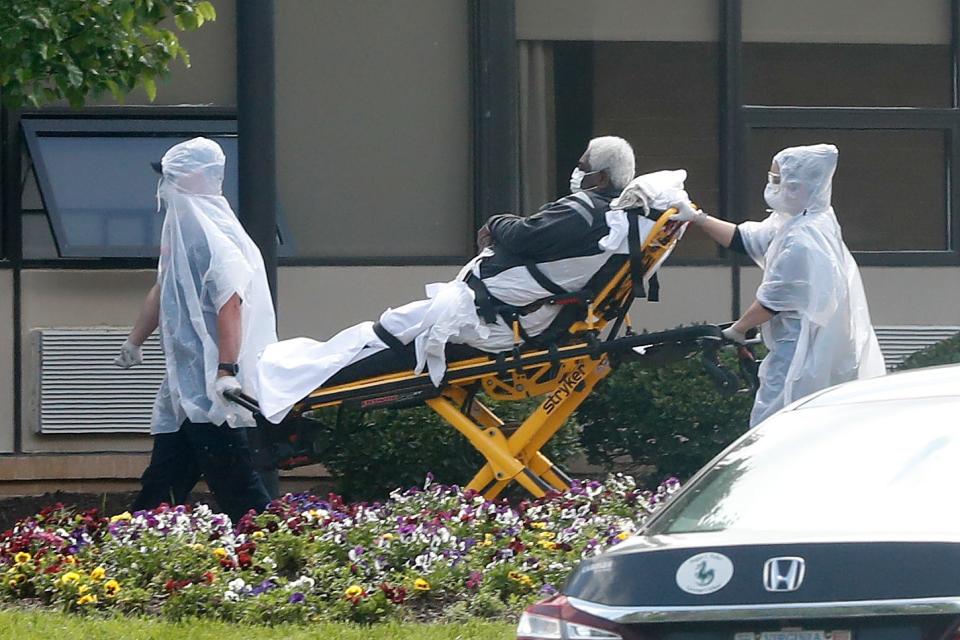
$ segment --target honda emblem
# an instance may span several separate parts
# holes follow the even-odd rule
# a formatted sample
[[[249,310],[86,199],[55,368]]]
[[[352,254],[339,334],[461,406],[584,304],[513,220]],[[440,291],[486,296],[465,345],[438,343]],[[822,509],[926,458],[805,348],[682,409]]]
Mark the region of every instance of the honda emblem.
[[[792,592],[800,588],[805,576],[805,562],[803,558],[797,557],[778,557],[767,560],[764,566],[764,573],[763,578],[765,589],[771,592]]]

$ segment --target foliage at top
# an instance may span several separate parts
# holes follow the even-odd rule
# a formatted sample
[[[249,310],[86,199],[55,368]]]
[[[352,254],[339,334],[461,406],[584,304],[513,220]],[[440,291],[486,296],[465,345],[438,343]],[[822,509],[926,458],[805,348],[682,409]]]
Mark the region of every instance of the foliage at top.
[[[174,31],[161,25],[172,16],[177,30],[193,30],[216,18],[215,7],[207,0],[0,0],[0,83],[3,103],[13,109],[28,105],[36,107],[65,99],[73,107],[81,107],[89,96],[97,97],[109,91],[118,101],[138,86],[143,86],[150,100],[154,100],[157,92],[156,79],[166,75],[175,59],[179,58],[189,67],[189,57]]]

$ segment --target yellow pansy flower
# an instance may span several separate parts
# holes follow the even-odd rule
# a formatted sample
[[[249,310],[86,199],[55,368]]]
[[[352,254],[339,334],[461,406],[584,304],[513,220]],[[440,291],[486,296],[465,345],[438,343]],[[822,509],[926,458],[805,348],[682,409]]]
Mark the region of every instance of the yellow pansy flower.
[[[127,511],[123,512],[123,513],[115,515],[110,518],[110,522],[112,523],[120,521],[128,521],[132,520],[132,515]]]
[[[71,555],[69,555],[64,558],[64,562],[67,564],[72,565],[76,565],[77,562],[75,556]]]
[[[96,595],[87,594],[82,596],[77,600],[77,604],[81,606],[89,604],[94,604],[98,602],[98,599]]]
[[[625,531],[620,533],[615,537],[619,540],[625,540],[630,537],[631,533]]]
[[[90,576],[93,580],[98,581],[102,580],[106,575],[106,570],[102,566],[98,566],[92,570]]]
[[[252,533],[252,538],[255,539],[261,539],[265,537],[265,535],[263,531],[257,530]]]
[[[544,522],[532,522],[534,523],[530,523],[530,527],[534,529],[542,529],[546,528],[547,524]]]
[[[414,589],[418,591],[428,591],[432,588],[429,582],[422,578],[417,578],[414,582]]]
[[[222,559],[228,556],[228,553],[226,549],[222,547],[213,550],[213,554],[218,558]]]
[[[356,585],[351,585],[345,592],[345,596],[352,599],[360,596],[363,594],[363,590],[360,586]]]
[[[62,576],[60,580],[61,584],[65,585],[74,584],[80,580],[81,576],[77,572],[71,571],[66,573]]]
[[[119,593],[120,589],[120,585],[118,581],[113,579],[107,581],[104,585],[104,593],[109,597],[114,597]]]
[[[17,565],[21,565],[29,562],[32,558],[30,554],[26,552],[19,552],[14,555],[14,560]]]

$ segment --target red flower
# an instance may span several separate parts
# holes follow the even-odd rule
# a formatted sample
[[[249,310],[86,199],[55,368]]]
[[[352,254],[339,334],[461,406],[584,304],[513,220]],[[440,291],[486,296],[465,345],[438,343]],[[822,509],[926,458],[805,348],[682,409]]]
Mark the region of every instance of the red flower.
[[[233,560],[229,557],[225,557],[218,560],[221,567],[228,570],[235,568],[235,564]]]
[[[173,592],[176,588],[176,583],[173,579],[169,579],[165,582],[164,587],[164,589],[168,592]]]
[[[216,581],[216,575],[209,571],[208,571],[203,574],[204,581],[208,584],[212,584]]]
[[[237,562],[241,568],[249,568],[252,564],[252,559],[251,555],[245,552],[239,552],[237,558]]]

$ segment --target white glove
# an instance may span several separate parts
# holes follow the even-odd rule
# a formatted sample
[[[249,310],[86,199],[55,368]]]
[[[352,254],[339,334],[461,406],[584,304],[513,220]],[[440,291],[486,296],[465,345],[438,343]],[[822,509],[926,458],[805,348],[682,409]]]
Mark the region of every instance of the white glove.
[[[132,343],[128,338],[123,344],[119,355],[114,360],[114,364],[118,367],[125,369],[141,364],[143,360],[141,347]]]
[[[226,391],[241,392],[242,387],[236,377],[232,376],[223,376],[217,378],[215,382],[215,392],[221,397],[229,401],[229,399],[224,395]]]
[[[701,221],[707,217],[706,213],[695,208],[689,200],[681,200],[670,205],[679,211],[671,217],[671,221],[682,222],[697,222]]]
[[[745,333],[738,331],[732,326],[722,330],[722,334],[725,339],[732,342],[740,344],[746,344],[746,337]]]

